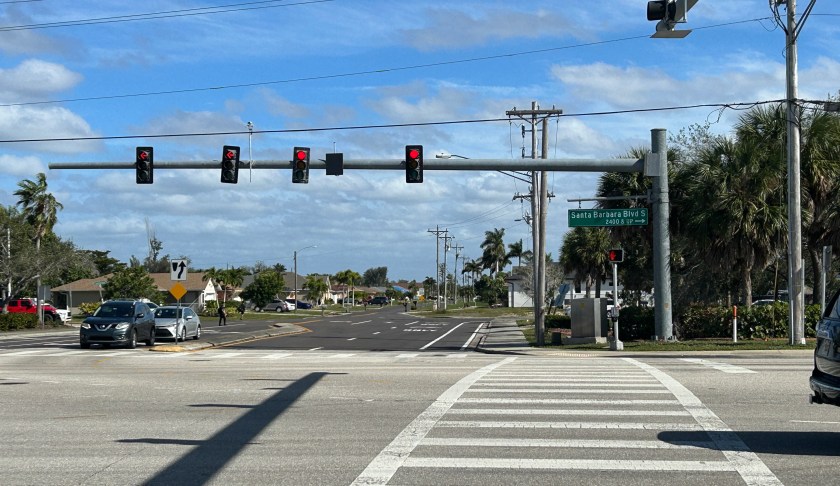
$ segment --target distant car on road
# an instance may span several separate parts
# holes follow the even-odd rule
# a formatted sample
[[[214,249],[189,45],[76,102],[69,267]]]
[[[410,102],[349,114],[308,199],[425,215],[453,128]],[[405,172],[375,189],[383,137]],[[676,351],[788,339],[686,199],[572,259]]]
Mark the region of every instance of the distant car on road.
[[[262,311],[287,312],[290,310],[289,304],[285,300],[275,299],[273,301],[265,305],[262,309]]]
[[[13,299],[8,302],[7,308],[9,313],[28,313],[35,314],[37,309],[37,304],[34,298],[23,298],[19,299]],[[45,320],[59,321],[65,321],[69,319],[69,311],[67,314],[67,318],[64,318],[58,310],[48,303],[42,303],[42,309]]]
[[[390,299],[388,297],[384,296],[376,296],[372,298],[371,298],[368,303],[370,305],[378,305],[381,307],[390,303]]]
[[[292,311],[293,310],[297,308],[300,309],[311,309],[312,305],[308,303],[297,300],[297,301],[293,299],[287,299],[286,301],[290,306]]]
[[[201,335],[201,325],[199,316],[189,307],[166,306],[162,306],[154,309],[155,324],[155,334],[157,338],[171,338],[177,341],[185,341],[187,337],[191,337],[195,340],[199,339]]]
[[[90,348],[91,344],[114,345],[121,345],[131,349],[136,347],[138,340],[144,340],[147,346],[153,346],[155,341],[155,320],[153,312],[145,303],[138,301],[104,301],[92,315],[84,320],[80,328],[80,346],[85,349]]]
[[[814,367],[809,384],[814,394],[811,398],[811,403],[825,403],[840,406],[840,290],[834,294],[826,308],[823,315],[816,327],[817,338],[814,356]]]

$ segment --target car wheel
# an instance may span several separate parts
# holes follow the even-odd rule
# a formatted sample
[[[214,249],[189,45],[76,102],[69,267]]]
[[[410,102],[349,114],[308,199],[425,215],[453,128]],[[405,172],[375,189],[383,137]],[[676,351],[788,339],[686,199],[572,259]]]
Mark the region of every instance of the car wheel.
[[[83,349],[89,349],[91,345],[87,342],[80,342],[80,347]]]
[[[180,339],[181,342],[184,342],[186,339],[186,327],[182,327],[184,328],[181,328]]]
[[[137,345],[137,333],[136,329],[132,329],[129,337],[129,341],[127,342],[126,347],[129,349],[135,349]]]
[[[199,324],[196,328],[196,332],[193,338],[194,340],[198,340],[200,338],[201,334],[201,327]]]
[[[155,344],[155,333],[154,326],[150,332],[149,338],[145,341],[146,346],[154,346]]]

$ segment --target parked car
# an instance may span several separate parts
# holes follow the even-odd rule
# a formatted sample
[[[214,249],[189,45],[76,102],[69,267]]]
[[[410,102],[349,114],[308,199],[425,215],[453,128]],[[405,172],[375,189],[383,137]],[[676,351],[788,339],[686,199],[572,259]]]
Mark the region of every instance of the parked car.
[[[368,301],[369,306],[370,305],[378,305],[381,307],[390,303],[390,299],[388,297],[384,296],[376,296],[372,298]]]
[[[817,337],[814,355],[814,367],[810,381],[810,387],[814,393],[810,398],[811,403],[825,403],[840,406],[840,348],[840,300],[840,290],[834,294],[826,308],[823,315],[816,327]]]
[[[173,338],[177,344],[178,340],[183,341],[190,337],[197,341],[201,335],[201,325],[199,316],[189,307],[166,306],[162,306],[154,309],[155,327],[155,336],[158,338]]]
[[[291,310],[298,309],[311,309],[312,305],[308,303],[297,300],[291,299],[286,299],[286,302],[290,305],[291,309]]]
[[[287,307],[287,310],[292,311],[296,310],[297,307],[296,306],[295,301],[291,299],[288,299],[284,301]]]
[[[143,340],[147,346],[153,346],[155,341],[155,321],[153,312],[145,303],[138,301],[115,300],[103,302],[94,313],[83,321],[80,328],[80,347],[86,349],[92,344],[113,345],[121,345],[132,349],[136,347],[138,340]]]
[[[262,311],[288,312],[290,310],[289,305],[286,301],[278,299],[274,299],[269,303],[265,305],[262,309]]]
[[[13,299],[8,302],[7,308],[9,313],[28,313],[35,314],[37,310],[36,301],[32,298],[22,298],[18,299]],[[56,308],[47,303],[42,303],[43,314],[45,320],[62,321],[69,319],[69,311],[67,314],[67,319],[64,319]]]

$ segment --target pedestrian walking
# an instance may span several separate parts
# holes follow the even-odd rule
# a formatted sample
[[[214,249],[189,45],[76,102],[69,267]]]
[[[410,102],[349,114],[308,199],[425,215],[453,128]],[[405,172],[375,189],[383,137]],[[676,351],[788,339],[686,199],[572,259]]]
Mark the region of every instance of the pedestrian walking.
[[[243,320],[246,307],[244,302],[241,302],[237,308],[237,312],[238,311],[240,316],[240,320]]]
[[[219,321],[218,326],[222,326],[227,324],[226,323],[227,313],[225,308],[224,305],[220,305],[218,311]]]

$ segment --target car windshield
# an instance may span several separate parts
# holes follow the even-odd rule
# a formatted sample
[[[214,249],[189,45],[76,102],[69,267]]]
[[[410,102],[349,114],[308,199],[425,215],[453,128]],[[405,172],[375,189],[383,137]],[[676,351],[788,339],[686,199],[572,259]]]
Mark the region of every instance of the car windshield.
[[[130,303],[105,303],[100,306],[94,314],[97,317],[132,317],[132,314],[134,306]]]
[[[177,309],[171,308],[159,307],[155,309],[155,318],[176,318],[176,314],[178,314]]]

